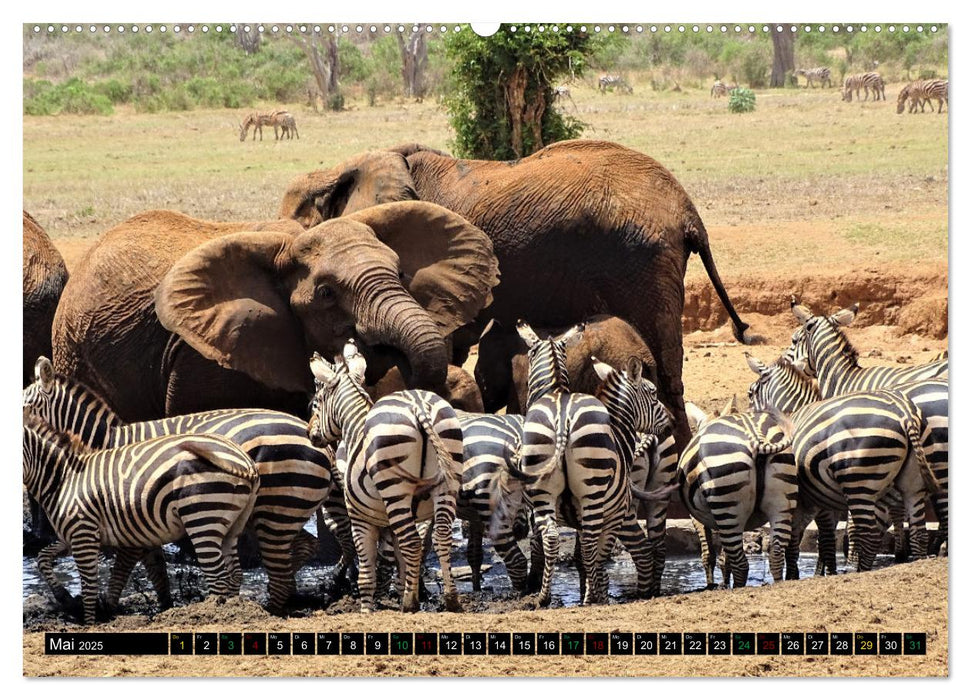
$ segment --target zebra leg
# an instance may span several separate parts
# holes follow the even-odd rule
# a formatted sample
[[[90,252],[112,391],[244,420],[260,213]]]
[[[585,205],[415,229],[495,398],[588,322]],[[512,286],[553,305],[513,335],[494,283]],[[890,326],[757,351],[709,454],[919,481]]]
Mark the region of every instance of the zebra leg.
[[[358,586],[360,597],[361,613],[372,613],[374,609],[375,588],[377,581],[376,571],[377,559],[377,549],[380,532],[380,527],[361,520],[351,520],[354,543],[359,564],[358,579]]]
[[[731,568],[732,587],[737,589],[746,586],[749,568],[748,561],[743,548],[743,532],[739,529],[733,529],[719,532],[719,536],[725,551],[726,564]],[[726,574],[725,578],[726,586],[730,577]]]
[[[948,497],[946,489],[942,493],[932,496],[932,504],[938,520],[938,531],[929,550],[929,554],[934,555],[946,555],[948,536]],[[937,478],[941,481],[940,477]]]
[[[535,593],[541,590],[543,574],[545,570],[545,556],[544,551],[543,536],[536,524],[534,515],[534,521],[532,534],[530,536],[530,560],[527,590],[530,593]]]
[[[654,580],[654,553],[650,542],[636,519],[636,513],[633,506],[626,513],[619,535],[619,539],[630,555],[637,571],[637,596],[646,597],[650,595]]]
[[[534,513],[536,520],[536,528],[537,536],[541,539],[544,562],[542,580],[537,602],[537,606],[544,607],[549,605],[551,597],[551,587],[554,568],[558,557],[559,534],[557,529],[555,515],[551,505],[543,504],[542,510],[537,509]]]
[[[717,588],[714,573],[717,553],[712,538],[712,530],[696,519],[691,517],[692,523],[698,535],[700,548],[700,557],[705,571],[706,579],[706,589],[711,590]]]
[[[439,562],[444,588],[445,607],[448,612],[462,612],[462,607],[458,599],[458,593],[451,572],[452,525],[455,518],[456,500],[454,493],[445,493],[434,496],[434,516],[433,545]],[[480,566],[481,564],[481,536],[480,538]]]
[[[58,604],[63,608],[70,608],[75,603],[75,599],[57,579],[54,573],[54,564],[56,559],[69,551],[68,545],[60,539],[40,549],[36,559],[38,569],[51,591]]]
[[[481,570],[483,558],[483,527],[481,522],[476,517],[468,521],[468,533],[466,557],[471,569],[472,581],[472,588],[475,593],[481,591],[481,583],[482,577]]]
[[[836,537],[837,513],[831,510],[821,509],[815,516],[818,534],[818,540],[817,544],[818,556],[816,572],[816,576],[835,575],[837,571],[836,564]],[[848,519],[845,537],[851,538],[851,525]]]
[[[652,569],[652,580],[647,593],[648,598],[660,595],[661,582],[663,575],[666,559],[666,522],[668,503],[664,502],[649,505],[646,523],[647,529],[646,533],[649,549],[652,553],[653,560]]]
[[[923,558],[927,556],[928,550],[928,533],[926,529],[925,502],[926,504],[925,491],[920,490],[915,493],[907,491],[903,495],[903,504],[909,526],[909,541],[912,554],[916,558]]]
[[[585,602],[588,588],[588,573],[583,557],[581,542],[581,534],[579,529],[575,531],[574,544],[573,561],[578,573],[579,585],[579,597],[581,601]]]
[[[94,532],[84,532],[75,536],[71,543],[71,548],[81,580],[81,593],[83,609],[83,621],[85,625],[95,624],[99,595],[98,563],[100,550],[100,540]]]
[[[492,542],[493,548],[505,565],[513,587],[517,592],[524,593],[529,590],[528,578],[528,562],[516,540],[513,523],[501,523],[495,529]],[[471,546],[471,533],[470,535],[470,548]]]
[[[857,570],[862,572],[872,569],[873,562],[877,551],[880,538],[880,534],[875,511],[875,504],[861,501],[850,504],[850,513],[853,519],[852,533],[848,532],[847,535],[853,537],[853,544],[858,554],[858,561]]]
[[[340,587],[342,581],[352,589],[356,586],[357,574],[355,570],[356,554],[356,548],[350,519],[347,512],[343,486],[334,483],[322,507],[318,512],[318,534],[322,531],[320,527],[322,521],[334,536],[337,541],[341,551],[341,557],[335,569],[335,583]]]
[[[419,590],[419,584],[422,554],[422,538],[413,520],[406,518],[393,524],[392,528],[395,538],[399,560],[401,564],[402,592],[402,612],[416,612],[420,609]],[[403,500],[396,505],[409,514],[413,511],[411,505]]]
[[[585,528],[577,533],[581,555],[586,576],[586,590],[581,599],[584,605],[597,604],[601,602],[602,593],[601,588],[604,575],[602,568],[602,561],[601,550],[605,546],[603,528]],[[584,516],[580,515],[580,520]]]

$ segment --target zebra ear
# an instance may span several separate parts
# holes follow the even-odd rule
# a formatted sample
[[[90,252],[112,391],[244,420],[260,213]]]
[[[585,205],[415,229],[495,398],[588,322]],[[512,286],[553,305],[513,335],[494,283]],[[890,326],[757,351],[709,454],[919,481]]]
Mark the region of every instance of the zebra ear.
[[[609,376],[615,371],[613,367],[606,363],[599,361],[595,356],[591,356],[591,360],[593,365],[594,370],[601,381],[606,381]]]
[[[310,361],[310,367],[316,381],[324,385],[330,385],[336,380],[337,376],[335,366],[326,361],[319,353],[315,352]]]
[[[768,370],[765,364],[753,356],[752,356],[745,352],[745,355],[748,365],[753,372],[759,375],[765,374]]]
[[[634,355],[628,358],[626,365],[626,370],[629,380],[635,383],[641,380],[643,373],[643,365],[640,359]]]
[[[53,367],[50,360],[44,356],[40,356],[35,363],[35,381],[39,383],[45,392],[50,391],[54,383],[55,375]]]
[[[800,304],[792,304],[791,309],[794,315],[800,323],[805,324],[813,317],[811,310]]]
[[[840,326],[850,326],[859,310],[859,304],[855,303],[850,307],[838,311],[831,316],[830,315],[830,320]]]
[[[520,319],[517,323],[516,330],[528,348],[532,348],[536,343],[540,342],[540,339],[533,329],[525,321]]]
[[[737,395],[733,394],[726,404],[722,409],[719,414],[719,416],[724,416],[736,413],[738,412],[737,403]]]
[[[582,338],[583,331],[585,330],[585,323],[581,322],[573,326],[556,338],[557,341],[564,342],[564,347],[569,348],[579,343]]]

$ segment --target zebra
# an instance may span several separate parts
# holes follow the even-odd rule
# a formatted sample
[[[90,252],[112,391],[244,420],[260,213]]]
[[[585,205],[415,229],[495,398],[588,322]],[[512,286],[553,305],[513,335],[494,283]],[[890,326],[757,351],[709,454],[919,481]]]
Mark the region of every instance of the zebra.
[[[36,415],[30,407],[25,407],[23,431],[23,482],[29,492],[41,503],[62,543],[70,547],[81,578],[84,624],[94,624],[98,597],[98,557],[102,544],[132,550],[152,550],[188,534],[212,595],[238,595],[240,580],[235,545],[255,504],[260,477],[252,459],[235,444],[222,437],[207,435],[176,435],[140,441],[117,448],[95,450],[68,433],[57,431]],[[45,564],[40,571],[59,600],[65,603],[70,597]]]
[[[295,135],[299,141],[299,135],[293,115],[287,112],[280,118],[281,138],[291,139],[292,140]]]
[[[949,81],[945,80],[935,79],[933,80],[920,80],[912,82],[905,86],[898,95],[897,108],[898,115],[904,111],[906,100],[910,100],[909,112],[915,114],[919,103],[922,114],[926,104],[935,99],[938,101],[938,114],[942,111],[943,106],[948,103]]]
[[[367,363],[351,340],[332,364],[315,352],[310,364],[317,384],[307,433],[315,444],[340,443],[337,454],[338,470],[344,472],[345,497],[359,563],[359,589],[362,613],[374,610],[378,542],[382,528],[390,528],[394,534],[403,582],[402,610],[409,613],[419,608],[418,591],[422,546],[416,521],[433,519],[433,544],[441,566],[446,610],[462,610],[450,571],[451,527],[454,520],[462,459],[462,433],[458,418],[449,404],[430,391],[410,390],[392,393],[373,403],[362,385]]]
[[[914,400],[901,387],[850,393],[809,403],[814,396],[813,383],[789,360],[782,356],[770,369],[758,362],[749,362],[760,378],[750,387],[750,402],[755,411],[777,405],[791,409],[790,418],[794,426],[792,451],[799,474],[800,505],[806,510],[792,541],[797,542],[809,517],[816,516],[820,531],[820,558],[831,552],[835,563],[835,544],[822,539],[825,534],[835,532],[835,514],[847,508],[853,520],[853,544],[859,555],[858,569],[862,571],[871,568],[879,533],[880,501],[893,487],[899,492],[910,523],[910,537],[916,556],[924,556],[927,548],[927,535],[924,525],[924,502],[926,494],[935,494],[941,487],[929,462],[925,446],[931,445],[932,425]]]
[[[806,370],[818,379],[821,398],[827,398],[851,392],[883,388],[925,379],[946,378],[948,371],[948,360],[944,358],[927,364],[905,367],[883,366],[861,367],[858,362],[858,352],[852,345],[842,329],[852,324],[859,310],[859,304],[840,310],[829,316],[814,316],[808,307],[798,304],[794,298],[791,303],[791,310],[802,326],[793,333],[791,345],[784,355],[793,362],[804,361]]]
[[[211,411],[125,425],[102,398],[82,383],[54,372],[50,360],[42,356],[35,364],[35,382],[23,390],[23,401],[56,429],[74,432],[89,446],[100,449],[120,446],[166,435],[207,433],[219,435],[236,443],[252,457],[261,475],[260,486],[253,511],[252,524],[268,579],[268,610],[279,612],[294,589],[294,573],[299,568],[291,559],[293,545],[301,539],[311,536],[303,530],[304,524],[323,504],[341,545],[342,561],[338,568],[340,578],[353,561],[354,550],[341,487],[331,488],[336,478],[333,451],[313,448],[306,435],[306,423],[288,414],[260,409],[231,409]],[[138,558],[129,552],[119,551],[109,586],[108,605],[116,604]],[[163,609],[171,604],[163,558],[159,552],[145,562]]]
[[[252,112],[246,116],[240,126],[240,142],[245,141],[249,129],[253,128],[253,139],[255,142],[257,131],[260,133],[260,139],[262,142],[262,126],[272,126],[274,129],[275,140],[279,139],[279,128],[284,122],[287,116],[293,117],[285,110],[274,110],[267,112]]]
[[[818,67],[809,69],[801,69],[794,71],[795,76],[803,75],[807,80],[806,88],[814,87],[814,81],[817,80],[820,82],[820,86],[832,87],[831,72],[829,68],[825,67]]]
[[[712,86],[710,92],[711,98],[717,98],[729,96],[732,91],[738,88],[738,84],[727,84],[720,80],[716,80]]]
[[[603,74],[598,80],[598,87],[601,93],[606,93],[607,91],[616,89],[629,94],[633,94],[633,89],[625,78],[615,75]]]
[[[847,102],[851,102],[854,91],[858,100],[860,88],[864,90],[864,101],[868,100],[871,92],[873,92],[874,100],[885,99],[885,84],[879,73],[873,72],[866,72],[866,73],[847,76],[844,80],[842,92],[842,99]]]
[[[714,564],[721,546],[725,548],[724,582],[727,587],[731,578],[736,588],[747,585],[749,565],[743,547],[743,533],[769,522],[771,531],[770,570],[775,582],[782,579],[784,558],[792,535],[792,519],[797,503],[797,475],[794,462],[784,454],[791,445],[791,424],[778,412],[750,411],[722,415],[709,420],[696,432],[680,456],[676,472],[682,498],[696,524],[703,545],[702,558],[709,588],[714,586]],[[792,578],[792,568],[786,573]]]
[[[619,537],[630,552],[638,569],[638,589],[647,591],[653,580],[651,554],[631,501],[630,469],[636,444],[635,430],[656,434],[670,427],[670,417],[657,400],[656,389],[641,375],[643,368],[639,360],[630,364],[628,377],[593,359],[595,370],[605,384],[600,391],[601,398],[569,392],[569,378],[565,365],[565,350],[568,340],[579,337],[583,325],[576,326],[560,337],[541,341],[527,324],[521,321],[516,327],[528,348],[529,369],[527,410],[523,430],[522,458],[519,473],[527,483],[526,492],[533,509],[536,535],[541,538],[544,558],[542,582],[537,602],[540,607],[549,604],[552,573],[557,558],[559,535],[556,522],[561,521],[576,528],[583,604],[606,602],[606,577],[604,567],[615,537]],[[613,417],[602,399],[615,409]]]

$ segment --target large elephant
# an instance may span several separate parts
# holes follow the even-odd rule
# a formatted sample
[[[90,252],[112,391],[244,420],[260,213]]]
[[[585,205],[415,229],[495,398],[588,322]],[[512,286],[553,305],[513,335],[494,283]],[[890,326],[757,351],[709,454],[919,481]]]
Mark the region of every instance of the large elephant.
[[[128,422],[215,408],[257,406],[304,414],[314,381],[307,364],[313,350],[333,357],[352,336],[358,340],[377,381],[396,363],[412,385],[434,388],[445,385],[448,360],[447,334],[471,320],[492,299],[491,290],[499,278],[490,240],[478,229],[449,210],[425,202],[401,202],[374,207],[323,223],[306,231],[294,220],[253,223],[204,222],[172,211],[142,212],[105,233],[79,265],[66,289],[54,323],[54,360],[56,369],[92,386]]]
[[[674,413],[679,447],[691,438],[683,405],[682,362],[682,314],[684,302],[684,276],[689,254],[697,251],[733,323],[736,337],[743,341],[746,325],[738,317],[720,279],[710,251],[706,229],[688,195],[669,171],[650,157],[612,142],[576,140],[553,144],[522,160],[506,162],[463,160],[414,144],[363,154],[330,169],[296,177],[283,198],[279,216],[296,219],[307,226],[381,202],[416,199],[440,204],[468,219],[491,237],[504,281],[495,289],[495,301],[487,314],[511,328],[520,317],[537,326],[566,326],[592,314],[607,313],[627,319],[645,339],[657,363],[660,397]]]
[[[52,326],[55,313],[61,295],[68,278],[68,272],[63,259],[44,230],[28,212],[23,211],[23,387],[29,385],[34,379],[34,364],[39,356],[50,357],[52,344]]]

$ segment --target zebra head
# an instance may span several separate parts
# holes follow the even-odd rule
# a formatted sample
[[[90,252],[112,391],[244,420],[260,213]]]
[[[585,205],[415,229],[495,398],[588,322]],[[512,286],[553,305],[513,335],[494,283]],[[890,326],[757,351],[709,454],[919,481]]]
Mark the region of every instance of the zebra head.
[[[566,362],[566,349],[580,341],[585,324],[580,322],[561,334],[541,340],[534,330],[525,321],[521,320],[517,322],[517,331],[527,347],[528,351],[529,372],[527,382],[527,406],[531,405],[540,398],[554,390],[570,391],[570,380]]]
[[[55,373],[51,361],[44,356],[40,356],[35,363],[34,374],[34,382],[22,390],[22,402],[25,407],[29,406],[40,415],[45,416],[49,414],[54,400],[55,384]]]
[[[673,427],[673,419],[669,411],[659,400],[656,386],[643,375],[643,363],[638,357],[629,358],[625,371],[618,371],[608,364],[600,361],[596,357],[590,356],[595,371],[603,383],[598,390],[597,396],[612,415],[621,415],[636,432],[661,436]]]
[[[814,375],[819,374],[819,365],[837,355],[846,361],[855,364],[859,356],[842,329],[851,325],[859,310],[859,304],[854,304],[848,308],[842,309],[829,316],[815,316],[808,307],[796,303],[794,299],[791,304],[792,313],[802,325],[793,335],[792,343],[784,356],[794,362],[805,360],[807,372]]]
[[[819,387],[816,381],[805,372],[805,362],[790,362],[784,355],[771,365],[766,365],[756,358],[745,353],[749,367],[759,376],[749,387],[749,400],[751,409],[758,412],[776,409],[785,413],[790,413],[821,398]]]
[[[353,341],[349,341],[344,347],[343,353],[335,358],[333,363],[327,361],[320,354],[315,352],[310,361],[310,367],[315,379],[315,392],[310,407],[310,415],[308,423],[308,436],[314,445],[320,447],[338,442],[342,438],[343,430],[342,409],[347,402],[341,399],[350,392],[368,397],[363,387],[366,362]]]
[[[906,101],[909,96],[910,86],[908,85],[901,89],[900,93],[898,95],[896,111],[897,115],[903,113],[905,106]]]

